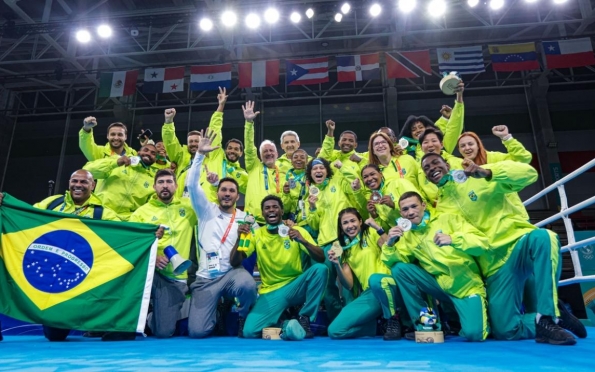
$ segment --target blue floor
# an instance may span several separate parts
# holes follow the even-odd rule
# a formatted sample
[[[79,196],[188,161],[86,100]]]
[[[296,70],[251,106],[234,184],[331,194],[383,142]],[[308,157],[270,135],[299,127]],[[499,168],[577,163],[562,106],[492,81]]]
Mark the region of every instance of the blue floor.
[[[69,370],[96,371],[255,371],[263,372],[272,371],[294,372],[299,371],[335,371],[346,372],[355,371],[530,371],[542,370],[561,371],[595,371],[595,328],[589,328],[590,338],[580,340],[576,346],[564,347],[537,344],[533,341],[468,343],[459,338],[448,338],[445,344],[419,344],[409,341],[384,342],[381,338],[339,341],[331,341],[325,337],[298,342],[251,340],[223,337],[195,340],[182,337],[164,340],[138,337],[134,342],[105,342],[71,335],[65,343],[49,343],[41,336],[6,336],[0,344],[0,371],[32,371],[39,372]]]

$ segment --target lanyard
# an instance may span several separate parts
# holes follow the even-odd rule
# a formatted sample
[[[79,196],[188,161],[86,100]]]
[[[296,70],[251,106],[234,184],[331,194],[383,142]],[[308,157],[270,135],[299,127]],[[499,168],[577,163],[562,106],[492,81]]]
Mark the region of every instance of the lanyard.
[[[397,170],[398,174],[399,172],[400,178],[404,178],[400,164],[398,161],[393,159],[391,162],[396,172]]]
[[[345,237],[345,242],[347,245],[343,247],[342,246],[343,250],[346,250],[351,248],[355,245],[359,243],[360,243],[360,238],[359,234],[352,240],[350,242],[348,237]]]
[[[86,206],[77,208],[76,208],[74,212],[72,214],[79,216],[83,211],[87,209],[89,205]],[[66,206],[66,203],[64,202],[61,207],[59,212],[63,212]]]
[[[280,189],[279,172],[278,166],[275,165],[275,173],[276,193],[280,193]],[[266,165],[263,165],[263,173],[264,177],[265,189],[267,191],[269,190],[268,173]]]
[[[221,242],[222,246],[225,242],[229,234],[231,228],[234,222],[236,213],[236,212],[235,208],[231,218],[231,219],[225,232],[221,240]]]
[[[235,167],[231,166],[228,167],[227,160],[228,159],[224,159],[223,162],[222,178],[226,178],[228,173],[232,173],[235,171]]]

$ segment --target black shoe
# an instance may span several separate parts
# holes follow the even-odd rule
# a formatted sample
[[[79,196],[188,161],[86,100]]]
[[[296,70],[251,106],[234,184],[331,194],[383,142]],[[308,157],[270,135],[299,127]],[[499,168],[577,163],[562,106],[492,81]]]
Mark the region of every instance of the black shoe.
[[[83,337],[92,338],[98,338],[102,337],[107,333],[105,332],[98,332],[92,331],[88,331],[83,333]]]
[[[409,341],[415,341],[415,332],[413,331],[409,332],[406,332],[405,335],[405,339]]]
[[[314,334],[311,330],[310,325],[310,321],[308,317],[306,316],[300,316],[298,320],[298,321],[302,327],[306,332],[306,334],[305,338],[308,339],[314,338]]]
[[[136,336],[136,333],[132,332],[106,332],[101,338],[102,341],[131,341],[135,340]]]
[[[240,316],[238,318],[238,337],[240,338],[244,338],[243,334],[243,330],[245,322],[245,318],[244,318]]]
[[[385,333],[384,334],[383,338],[385,341],[400,340],[402,336],[401,333],[401,327],[399,318],[397,314],[395,314],[395,315],[388,319],[387,322],[387,328]]]
[[[562,328],[552,320],[552,317],[542,315],[539,321],[536,325],[536,334],[535,341],[538,343],[548,343],[552,345],[576,345],[576,339],[568,332]]]
[[[558,308],[560,312],[560,317],[558,323],[559,326],[571,332],[575,335],[580,338],[587,338],[587,331],[584,325],[581,323],[579,319],[574,316],[567,308],[560,299],[558,302]]]

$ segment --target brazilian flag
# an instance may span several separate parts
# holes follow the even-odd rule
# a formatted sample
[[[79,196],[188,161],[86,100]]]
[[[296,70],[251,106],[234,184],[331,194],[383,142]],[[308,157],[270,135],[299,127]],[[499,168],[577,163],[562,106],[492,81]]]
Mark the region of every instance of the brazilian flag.
[[[0,313],[20,320],[59,328],[98,331],[143,332],[149,303],[157,246],[155,238],[156,226],[132,223],[95,220],[57,212],[37,209],[5,193],[0,210]]]

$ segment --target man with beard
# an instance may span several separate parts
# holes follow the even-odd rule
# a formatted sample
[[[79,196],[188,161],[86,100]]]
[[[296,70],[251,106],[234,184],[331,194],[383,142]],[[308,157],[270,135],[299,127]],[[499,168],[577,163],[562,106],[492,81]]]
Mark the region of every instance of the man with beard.
[[[200,183],[203,188],[211,187],[211,190],[205,190],[208,201],[216,203],[218,200],[216,190],[218,186],[219,179],[226,178],[234,178],[238,183],[240,193],[245,194],[248,181],[248,174],[240,165],[239,160],[243,154],[243,143],[237,139],[233,138],[228,140],[225,146],[225,150],[218,148],[205,156],[204,163],[205,171],[201,173]],[[212,183],[211,178],[215,178],[217,180]],[[220,132],[215,134],[219,136],[222,134]]]
[[[137,152],[126,144],[127,134],[127,128],[122,122],[114,122],[107,127],[108,132],[107,136],[108,142],[103,146],[99,146],[94,142],[93,129],[97,124],[97,119],[91,116],[84,119],[84,124],[79,133],[79,146],[87,160],[91,161],[108,157],[121,156],[125,155],[130,156],[137,155]]]
[[[176,114],[175,108],[165,109],[164,115],[165,119],[162,129],[162,136],[166,151],[170,161],[176,164],[176,174],[178,182],[182,187],[179,187],[176,195],[181,196],[188,197],[188,185],[186,181],[187,176],[187,172],[190,168],[200,140],[200,132],[195,130],[188,132],[187,141],[187,145],[181,145],[175,133],[175,128],[173,120]],[[220,92],[217,97],[219,105],[217,109],[210,118],[209,129],[218,134],[215,146],[221,145],[221,131],[223,120],[223,111],[227,100],[226,89],[219,87]],[[219,165],[214,165],[213,171],[222,167],[222,160]],[[201,184],[206,180],[206,171],[201,177]]]
[[[287,173],[292,167],[292,157],[294,152],[300,148],[300,142],[298,134],[294,131],[289,130],[282,133],[280,139],[280,146],[285,153],[277,159],[276,163],[282,173]],[[309,155],[308,157],[308,162],[312,159]]]
[[[107,207],[103,206],[100,199],[92,193],[95,183],[92,174],[85,170],[81,169],[74,172],[71,176],[69,182],[69,190],[63,195],[55,195],[47,198],[33,205],[34,208],[50,210],[66,214],[73,214],[81,217],[114,221],[120,221],[116,213]],[[43,329],[45,337],[50,341],[64,341],[70,332],[70,330],[46,326],[44,324]],[[121,332],[111,332],[106,334],[104,339],[111,340],[115,340],[114,336],[124,334]],[[0,206],[4,195],[0,192]],[[134,332],[132,337],[134,339]]]
[[[189,193],[192,206],[199,219],[199,265],[195,281],[191,286],[192,294],[189,317],[189,336],[193,338],[204,338],[211,334],[216,324],[216,308],[221,297],[238,299],[239,327],[238,336],[242,337],[243,324],[250,308],[256,299],[256,285],[251,275],[240,265],[231,265],[230,254],[233,248],[238,246],[240,231],[237,226],[244,226],[242,232],[250,234],[250,229],[259,228],[254,222],[250,223],[246,220],[247,213],[235,208],[235,204],[239,198],[238,183],[234,178],[227,177],[220,180],[217,187],[217,203],[208,201],[204,191],[198,181],[201,173],[201,167],[207,155],[218,149],[211,145],[216,134],[208,131],[198,144],[197,153],[188,174]]]
[[[142,206],[133,213],[129,221],[168,226],[163,236],[159,241],[156,262],[156,271],[152,284],[151,297],[153,305],[153,311],[149,323],[149,327],[154,335],[159,338],[171,337],[175,331],[177,322],[180,318],[180,310],[184,302],[187,289],[187,272],[178,275],[174,275],[174,269],[164,251],[167,247],[172,247],[185,259],[189,259],[193,232],[197,222],[197,218],[188,199],[175,196],[177,185],[175,176],[172,170],[163,169],[156,172],[153,187],[156,193],[151,198],[148,203]]]
[[[260,204],[264,197],[268,195],[275,195],[280,196],[282,192],[284,176],[276,163],[278,156],[277,148],[273,142],[269,140],[264,140],[260,145],[260,156],[262,161],[259,161],[257,154],[257,149],[254,142],[254,120],[260,112],[253,112],[255,102],[249,101],[242,108],[244,112],[245,124],[244,138],[246,142],[246,170],[248,173],[248,181],[246,191],[245,206],[245,210],[254,215],[259,224],[264,224],[265,220],[261,213],[261,208]]]
[[[323,142],[321,152],[318,156],[329,161],[329,163],[334,164],[338,161],[341,163],[341,167],[346,167],[341,171],[345,175],[353,176],[347,178],[351,181],[358,177],[359,169],[359,164],[351,160],[352,155],[356,155],[361,158],[364,155],[356,153],[355,149],[357,148],[357,135],[352,130],[347,130],[341,133],[338,145],[340,150],[334,150],[335,140],[334,138],[335,122],[331,120],[326,120],[327,134]]]
[[[587,334],[585,327],[558,302],[557,285],[561,270],[560,259],[560,244],[556,234],[546,229],[540,229],[526,221],[510,201],[506,194],[519,191],[537,180],[537,171],[528,164],[506,161],[478,166],[468,159],[463,160],[464,173],[470,178],[463,180],[456,174],[451,173],[449,165],[438,153],[427,153],[422,159],[422,168],[428,180],[437,185],[439,189],[436,212],[459,214],[489,238],[489,249],[476,260],[486,283],[488,309],[494,338],[506,340],[534,339],[539,343],[548,343],[554,345],[574,345],[577,341],[565,328],[583,339]],[[535,279],[535,293],[537,297],[537,313],[521,313],[521,308],[525,284],[533,275]]]
[[[237,266],[248,256],[257,253],[257,263],[262,281],[259,291],[260,295],[253,308],[248,315],[243,330],[243,337],[248,338],[255,338],[260,337],[263,329],[276,325],[282,312],[293,306],[302,306],[299,312],[299,322],[306,333],[306,338],[312,338],[314,335],[310,328],[310,322],[315,320],[318,312],[318,308],[327,285],[328,277],[328,268],[323,264],[325,257],[322,250],[314,241],[307,231],[299,227],[295,226],[286,231],[287,227],[282,224],[283,204],[280,198],[274,195],[268,195],[261,202],[262,214],[266,221],[266,227],[256,230],[250,246],[244,251],[239,251],[237,245],[232,249],[230,262],[233,266]],[[317,262],[305,271],[302,265],[304,255],[308,255]]]
[[[153,166],[157,151],[154,145],[146,144],[138,153],[138,157],[134,157],[122,156],[118,158],[108,158],[96,160],[86,164],[83,169],[88,170],[92,174],[95,179],[99,179],[104,181],[96,188],[96,193],[105,205],[114,210],[119,216],[123,220],[127,221],[132,213],[141,206],[145,204],[154,192],[151,186],[156,170]]]

